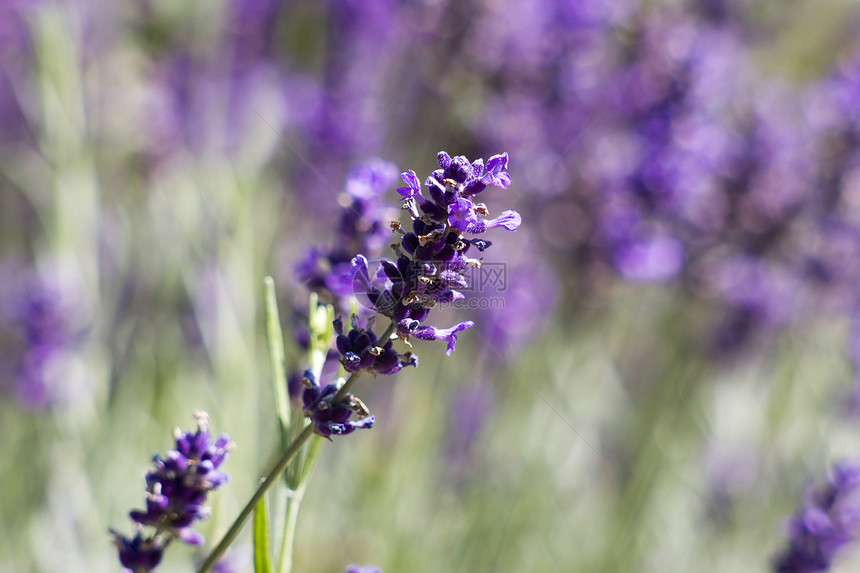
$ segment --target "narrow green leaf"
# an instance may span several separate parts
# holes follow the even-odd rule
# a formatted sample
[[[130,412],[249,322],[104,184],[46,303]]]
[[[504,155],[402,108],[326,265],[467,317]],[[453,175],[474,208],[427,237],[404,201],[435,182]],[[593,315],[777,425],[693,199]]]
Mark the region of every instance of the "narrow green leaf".
[[[267,496],[263,496],[257,504],[255,511],[253,530],[254,563],[255,573],[274,573],[270,551],[270,529],[269,512]]]
[[[274,280],[267,276],[264,280],[265,286],[265,305],[266,311],[267,333],[273,376],[275,407],[283,445],[287,444],[290,424],[290,408],[285,367],[284,343],[276,297]]]

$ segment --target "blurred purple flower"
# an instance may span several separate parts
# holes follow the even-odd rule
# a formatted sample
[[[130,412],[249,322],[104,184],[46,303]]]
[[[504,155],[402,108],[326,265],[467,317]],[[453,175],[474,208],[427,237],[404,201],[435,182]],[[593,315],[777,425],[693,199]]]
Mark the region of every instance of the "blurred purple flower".
[[[788,546],[774,559],[773,570],[778,573],[811,573],[829,570],[834,559],[847,545],[855,542],[860,531],[860,466],[845,463],[833,465],[830,479],[809,492],[797,514],[789,519],[787,525]]]
[[[529,248],[516,259],[512,258],[505,269],[506,274],[504,284],[498,284],[495,291],[491,290],[489,284],[484,285],[484,290],[473,295],[483,297],[487,308],[480,307],[479,322],[487,340],[486,346],[494,354],[499,354],[494,359],[511,356],[522,350],[528,342],[539,336],[552,321],[561,291],[558,279],[549,266]]]
[[[334,240],[328,248],[313,248],[307,251],[295,268],[300,280],[312,291],[322,296],[324,300],[334,303],[341,312],[347,312],[349,308],[342,308],[340,301],[355,294],[355,288],[351,262],[356,255],[363,253],[372,257],[377,256],[391,236],[390,222],[396,213],[384,200],[384,193],[389,189],[396,177],[396,168],[393,164],[377,159],[371,159],[359,165],[350,172],[345,183],[346,192],[339,198],[342,209]]]
[[[61,279],[58,273],[44,274],[9,263],[4,271],[9,280],[3,287],[4,293],[2,322],[5,329],[19,340],[18,352],[13,359],[17,365],[14,374],[15,392],[20,403],[28,408],[38,410],[76,399],[84,384],[72,361],[74,351],[80,347],[85,330],[80,302],[69,279]]]
[[[758,332],[771,330],[787,325],[795,313],[800,312],[799,287],[789,270],[780,265],[753,257],[748,256],[723,259],[715,263],[715,275],[711,277],[710,284],[724,306],[722,323],[718,327],[716,343],[718,352],[734,351],[744,346]]]
[[[344,573],[383,573],[382,569],[372,566],[368,565],[362,566],[353,565],[349,565],[344,571]]]
[[[669,237],[654,236],[634,242],[619,245],[616,250],[615,263],[622,276],[630,281],[662,281],[670,279],[678,275],[683,265],[683,247],[679,240]]]

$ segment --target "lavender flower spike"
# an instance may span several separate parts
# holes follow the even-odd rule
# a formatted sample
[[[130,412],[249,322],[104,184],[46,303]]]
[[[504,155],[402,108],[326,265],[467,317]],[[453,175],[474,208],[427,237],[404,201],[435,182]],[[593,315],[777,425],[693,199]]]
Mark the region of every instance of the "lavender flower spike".
[[[810,492],[800,510],[788,522],[788,546],[775,560],[773,570],[777,573],[811,573],[829,570],[836,554],[847,545],[857,540],[860,530],[860,464],[838,464],[833,467],[831,479]]]
[[[508,155],[504,153],[490,157],[486,164],[480,159],[471,162],[464,156],[453,157],[441,150],[437,155],[438,168],[425,181],[426,193],[422,193],[418,178],[413,170],[400,174],[407,186],[397,189],[404,201],[403,206],[411,218],[411,230],[407,230],[399,221],[393,222],[391,228],[400,235],[400,243],[392,246],[397,259],[380,261],[381,273],[371,273],[366,257],[359,255],[352,260],[353,283],[375,311],[390,318],[400,339],[408,342],[409,335],[424,340],[446,340],[448,355],[454,350],[458,332],[472,326],[473,322],[464,322],[446,330],[424,324],[433,307],[463,299],[471,268],[481,266],[481,260],[470,255],[471,246],[481,253],[492,245],[489,241],[468,236],[501,227],[514,232],[523,221],[516,211],[505,210],[496,219],[488,219],[489,211],[486,204],[474,202],[474,197],[491,185],[505,189],[512,181],[507,171]],[[353,347],[365,348],[364,337],[357,346],[359,332],[355,341],[342,340],[339,346],[346,368],[362,368],[373,361],[370,357],[362,357]],[[391,354],[388,363],[394,368],[398,364]]]
[[[140,573],[152,571],[161,560],[163,552],[174,538],[192,545],[202,545],[204,537],[190,528],[196,521],[208,517],[209,511],[203,504],[209,492],[219,487],[228,480],[228,476],[219,469],[233,445],[226,433],[213,440],[208,428],[208,415],[202,412],[195,412],[198,426],[195,431],[185,433],[175,429],[176,450],[170,450],[164,458],[158,455],[154,457],[155,468],[146,475],[147,491],[146,509],[129,512],[131,519],[136,523],[137,533],[133,538],[128,538],[113,530],[114,542],[118,549],[120,562],[129,572]],[[144,527],[152,527],[153,531],[144,536]]]

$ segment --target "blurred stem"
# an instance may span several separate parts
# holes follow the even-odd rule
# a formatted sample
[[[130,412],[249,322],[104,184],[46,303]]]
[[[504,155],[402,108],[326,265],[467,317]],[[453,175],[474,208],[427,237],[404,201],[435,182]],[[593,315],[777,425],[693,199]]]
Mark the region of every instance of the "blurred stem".
[[[62,6],[47,5],[41,8],[34,23],[40,104],[43,117],[39,139],[39,152],[50,163],[54,186],[53,224],[50,233],[50,255],[59,257],[68,270],[77,274],[73,278],[82,282],[86,293],[93,293],[91,300],[99,300],[98,287],[97,235],[99,207],[95,161],[88,136],[86,95],[78,45],[81,22]]]
[[[802,353],[798,350],[807,344],[807,340],[800,340],[797,349],[791,348],[782,356],[778,356],[773,362],[781,366],[781,372],[773,378],[765,416],[766,424],[766,432],[768,443],[773,444],[781,434],[787,418],[790,414],[790,407],[798,376]],[[791,340],[786,340],[783,344],[790,344]]]
[[[296,437],[262,481],[260,485],[227,532],[198,569],[196,573],[205,573],[219,560],[238,536],[243,526],[256,507],[259,501],[276,482],[278,477],[283,473],[291,461],[301,449],[304,444],[313,434],[314,426],[310,423],[300,435]]]
[[[667,463],[667,452],[677,445],[696,437],[697,433],[690,427],[691,413],[706,364],[693,348],[685,340],[683,332],[675,332],[669,338],[674,340],[673,354],[659,377],[657,386],[651,393],[646,403],[639,409],[640,415],[633,428],[635,438],[629,478],[621,493],[617,506],[615,532],[611,535],[600,566],[595,570],[610,573],[637,570],[641,544],[638,536],[643,532],[643,521],[649,501],[661,477],[671,470]],[[667,436],[672,436],[671,444],[660,440]]]
[[[650,498],[663,473],[671,468],[667,467],[665,450],[671,446],[659,441],[659,435],[687,436],[691,433],[680,429],[698,388],[696,375],[686,376],[683,370],[674,376],[668,378],[659,391],[658,403],[645,407],[645,421],[639,427],[643,437],[637,448],[629,481],[623,490],[619,503],[620,515],[602,571],[610,572],[635,570],[640,546],[636,537],[643,531],[642,521]]]

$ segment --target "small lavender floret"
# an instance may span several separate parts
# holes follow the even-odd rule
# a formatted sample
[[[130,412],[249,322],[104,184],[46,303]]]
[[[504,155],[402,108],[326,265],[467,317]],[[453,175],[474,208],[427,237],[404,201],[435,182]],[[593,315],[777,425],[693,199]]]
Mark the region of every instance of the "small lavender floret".
[[[773,570],[778,573],[810,573],[829,570],[835,556],[847,545],[855,541],[860,533],[860,464],[838,464],[833,466],[831,479],[812,490],[807,496],[802,507],[788,522],[787,533],[789,545],[775,560]]]
[[[334,403],[334,399],[344,380],[340,379],[335,383],[328,384],[324,387],[320,387],[313,373],[309,369],[302,380],[305,389],[302,396],[305,415],[313,423],[315,433],[329,439],[333,435],[348,435],[357,429],[373,427],[375,419],[361,400],[351,394],[347,393],[338,403]],[[357,415],[359,419],[351,420],[353,412]]]
[[[111,530],[121,563],[135,573],[152,571],[160,562],[163,552],[174,538],[192,545],[202,545],[204,539],[202,535],[191,528],[195,521],[209,517],[209,509],[203,505],[209,492],[228,482],[228,475],[219,470],[233,445],[226,433],[213,440],[208,428],[208,416],[203,412],[196,412],[197,430],[183,433],[177,428],[174,432],[176,447],[163,457],[156,454],[153,459],[156,468],[148,472],[146,477],[147,489],[146,510],[132,510],[129,515],[136,524],[138,533],[132,538],[128,538],[116,531]],[[154,528],[150,535],[144,535],[144,527]]]
[[[443,340],[447,341],[446,355],[450,355],[455,350],[455,346],[457,339],[457,333],[475,325],[474,321],[464,321],[450,328],[442,329],[431,326],[419,326],[409,330],[405,327],[410,333],[414,337],[421,340]]]
[[[136,573],[154,570],[161,560],[167,543],[157,538],[146,538],[139,531],[133,538],[129,539],[112,529],[110,531],[114,537],[114,542],[118,549],[120,563],[129,570]]]
[[[393,374],[399,371],[405,366],[417,366],[418,357],[410,352],[399,354],[393,347],[393,340],[387,340],[381,347],[376,335],[371,328],[372,320],[368,324],[367,328],[358,328],[358,315],[351,315],[351,329],[344,335],[342,318],[338,317],[333,323],[334,329],[337,335],[336,343],[341,363],[347,371],[352,373],[364,370],[378,374]]]

